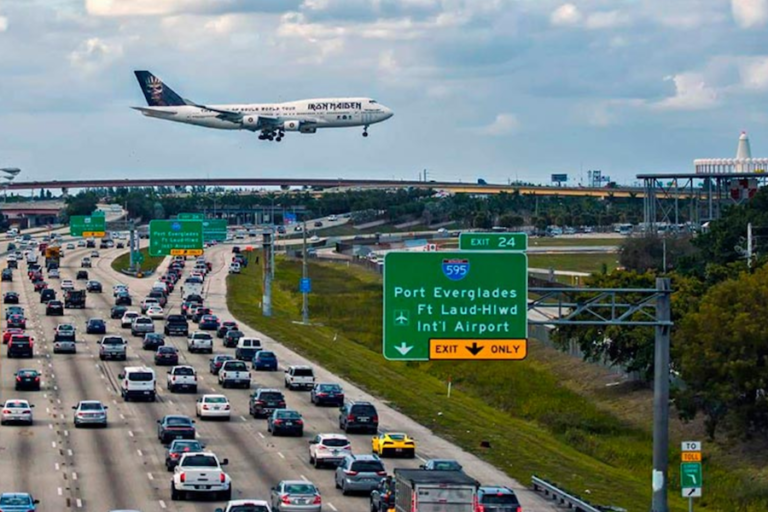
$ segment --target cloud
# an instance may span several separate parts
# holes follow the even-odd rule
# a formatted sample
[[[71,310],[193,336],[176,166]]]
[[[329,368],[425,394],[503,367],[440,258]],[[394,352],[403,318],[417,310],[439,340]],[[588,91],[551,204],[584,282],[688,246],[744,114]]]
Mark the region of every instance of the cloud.
[[[747,89],[756,90],[764,90],[768,89],[768,57],[758,57],[747,60],[740,68],[740,73],[742,85]]]
[[[99,38],[95,37],[86,40],[81,43],[76,50],[70,53],[69,58],[72,65],[80,68],[86,71],[93,71],[98,68],[111,62],[122,55],[122,47],[118,44],[110,44],[105,42]]]
[[[684,73],[664,78],[665,80],[672,81],[675,86],[675,95],[654,104],[653,107],[664,110],[699,110],[711,108],[716,105],[718,98],[716,90],[707,85],[702,75],[698,73]]]
[[[93,16],[112,17],[152,16],[163,16],[189,14],[210,14],[234,12],[284,12],[291,9],[298,8],[300,0],[85,0],[86,13]]]
[[[562,5],[552,12],[550,19],[551,23],[556,26],[576,26],[581,22],[583,17],[581,13],[575,5],[569,3]]]
[[[499,113],[493,122],[477,129],[478,132],[485,135],[496,136],[506,135],[517,131],[520,127],[520,123],[515,115],[510,113]]]
[[[0,16],[0,32],[5,32],[8,28],[8,18],[4,16]]]
[[[618,11],[609,11],[597,12],[589,15],[584,23],[587,29],[609,29],[629,24],[630,20],[628,16]]]
[[[737,24],[743,28],[751,28],[763,25],[768,21],[768,0],[731,0],[731,6],[733,17]]]

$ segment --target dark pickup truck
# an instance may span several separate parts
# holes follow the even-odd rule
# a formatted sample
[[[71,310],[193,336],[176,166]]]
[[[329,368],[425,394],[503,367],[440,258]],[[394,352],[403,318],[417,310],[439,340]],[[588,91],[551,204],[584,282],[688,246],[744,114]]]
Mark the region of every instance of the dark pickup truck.
[[[86,292],[83,290],[71,290],[66,293],[65,298],[65,308],[77,308],[84,309],[86,304]]]
[[[188,336],[189,333],[188,322],[184,315],[169,315],[166,319],[166,323],[164,329],[164,333],[169,336],[177,335],[182,336]]]

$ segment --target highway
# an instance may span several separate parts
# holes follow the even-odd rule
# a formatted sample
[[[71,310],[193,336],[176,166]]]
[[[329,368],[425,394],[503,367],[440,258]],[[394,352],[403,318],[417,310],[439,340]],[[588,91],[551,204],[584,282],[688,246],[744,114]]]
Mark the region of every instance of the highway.
[[[44,308],[26,276],[26,264],[21,263],[12,283],[3,283],[2,292],[18,291],[28,319],[28,331],[36,338],[34,359],[8,359],[3,351],[0,367],[0,392],[4,399],[15,397],[29,399],[34,405],[34,426],[0,426],[0,452],[6,462],[0,476],[0,491],[28,491],[41,501],[38,511],[58,512],[66,508],[96,512],[125,508],[143,511],[211,511],[223,502],[170,501],[171,474],[164,467],[164,450],[156,436],[156,421],[170,413],[194,416],[195,394],[171,394],[165,390],[166,367],[155,367],[151,351],[141,350],[140,340],[109,317],[114,283],[129,283],[135,310],[155,279],[137,280],[112,271],[110,263],[125,250],[103,250],[88,273],[103,284],[104,294],[89,294],[86,310],[67,309],[64,317],[45,317]],[[282,479],[308,479],[321,488],[324,511],[353,512],[367,509],[368,501],[365,495],[344,496],[334,488],[332,469],[317,470],[308,465],[307,442],[316,432],[339,432],[336,408],[317,408],[309,402],[308,392],[285,391],[288,407],[301,411],[306,423],[303,438],[273,438],[266,430],[266,421],[248,416],[248,390],[223,390],[208,370],[209,355],[187,353],[185,337],[167,337],[165,342],[180,349],[180,363],[197,367],[200,383],[199,394],[214,392],[227,394],[233,406],[232,422],[197,421],[198,438],[220,457],[230,458],[230,465],[225,468],[233,480],[233,498],[268,498],[270,487]],[[438,437],[385,404],[289,350],[263,334],[241,325],[247,336],[259,337],[268,349],[276,351],[281,369],[290,364],[313,364],[318,382],[341,382],[349,399],[369,399],[379,410],[380,429],[405,431],[417,439],[418,458],[413,460],[383,459],[389,472],[395,467],[417,467],[421,460],[433,457],[455,458],[481,483],[508,485],[517,491],[526,512],[554,511],[558,508],[514,481],[495,468]],[[124,366],[152,366],[157,372],[159,397],[155,403],[124,403],[118,393],[117,376]],[[221,320],[233,319],[226,309],[226,270],[230,256],[230,247],[222,245],[205,251],[214,268],[206,279],[206,303]],[[109,334],[121,334],[129,341],[128,362],[100,362],[96,342],[101,336],[85,334],[85,321],[95,316],[107,321]],[[100,400],[109,406],[109,427],[105,429],[74,429],[71,406],[84,399]],[[53,331],[58,323],[74,323],[78,329],[78,354],[52,354]],[[36,368],[43,373],[43,386],[40,392],[14,391],[14,373],[21,368]],[[91,249],[68,250],[61,268],[62,279],[74,279],[80,261]],[[252,387],[283,388],[283,372],[252,372]],[[351,434],[354,453],[370,453],[370,435]],[[177,312],[181,301],[178,289],[170,296],[167,311]],[[231,352],[216,337],[214,354]],[[47,282],[60,293],[58,279]],[[155,321],[157,331],[162,332],[163,321]]]

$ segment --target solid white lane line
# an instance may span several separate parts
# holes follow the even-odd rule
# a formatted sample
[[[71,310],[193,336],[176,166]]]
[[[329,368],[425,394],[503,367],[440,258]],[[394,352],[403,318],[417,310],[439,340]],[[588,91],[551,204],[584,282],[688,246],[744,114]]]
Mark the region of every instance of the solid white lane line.
[[[173,401],[169,399],[168,402],[170,405],[174,405]]]
[[[305,481],[309,482],[309,481],[306,476],[302,475],[300,475],[301,479]]]
[[[120,417],[121,419],[125,420],[125,417],[121,412]]]
[[[260,432],[257,432],[258,434],[262,439],[265,438],[264,434]]]
[[[164,501],[163,500],[159,500],[159,504],[162,509],[166,509],[166,505]]]
[[[281,452],[277,452],[278,456],[279,456],[284,459],[285,459],[285,457]]]
[[[143,455],[142,451],[137,449],[137,453],[139,457],[143,457]]]
[[[333,504],[329,502],[328,505],[334,512],[337,512],[338,510]]]
[[[154,478],[152,474],[153,473],[147,473],[148,479],[150,480],[154,480]]]
[[[128,431],[129,438],[130,437],[134,437],[134,433],[132,431]]]
[[[244,416],[240,416],[240,419],[245,422],[247,422],[247,420]]]

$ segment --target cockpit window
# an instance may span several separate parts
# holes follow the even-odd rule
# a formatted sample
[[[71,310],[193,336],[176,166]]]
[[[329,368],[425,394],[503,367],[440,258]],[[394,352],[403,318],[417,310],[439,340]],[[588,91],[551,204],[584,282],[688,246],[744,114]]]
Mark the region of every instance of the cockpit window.
[[[375,100],[370,100],[369,103],[371,104],[375,104],[378,102]]]

